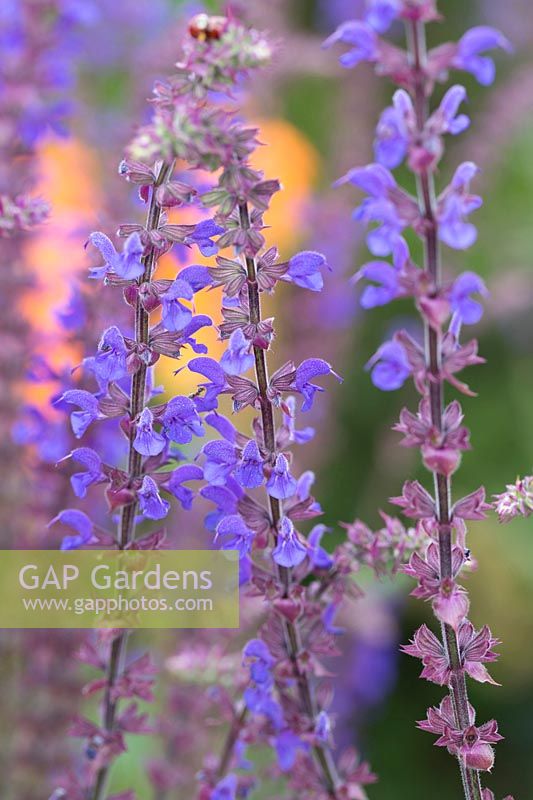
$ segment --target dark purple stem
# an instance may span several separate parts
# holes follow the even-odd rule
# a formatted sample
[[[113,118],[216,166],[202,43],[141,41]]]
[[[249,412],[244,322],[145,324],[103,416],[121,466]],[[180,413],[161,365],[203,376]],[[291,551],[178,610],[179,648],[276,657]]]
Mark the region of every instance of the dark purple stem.
[[[441,280],[441,270],[435,190],[433,174],[427,170],[420,174],[417,183],[418,198],[425,225],[424,242],[424,265],[432,280],[434,294],[439,291]],[[454,711],[455,721],[458,729],[465,730],[471,725],[465,674],[461,660],[457,635],[450,625],[442,624],[442,635],[451,673],[449,689]],[[450,514],[451,498],[451,478],[434,472],[436,513],[439,529],[438,539],[440,562],[440,578],[453,580],[452,561],[452,531]],[[426,363],[431,379],[428,383],[432,425],[441,433],[444,404],[444,388],[441,370],[441,334],[435,330],[424,320]],[[407,26],[409,48],[415,73],[415,107],[418,128],[421,133],[428,116],[428,106],[425,90],[424,67],[426,56],[425,25],[419,22],[414,22]],[[459,758],[461,773],[466,800],[483,800],[479,772],[465,766]]]
[[[123,664],[127,648],[128,631],[123,631],[112,642],[107,672],[107,680],[103,703],[102,718],[103,728],[110,733],[116,725],[117,700],[113,698],[113,690]],[[148,368],[143,363],[133,376],[130,409],[130,421],[135,420],[143,410],[146,399],[146,392]],[[162,210],[156,199],[156,189],[171,177],[175,164],[165,164],[161,167],[151,194],[146,226],[147,230],[155,230],[159,225]],[[121,550],[135,538],[135,520],[137,501],[135,500],[122,508],[118,529],[118,543]],[[135,307],[135,340],[137,344],[148,345],[149,337],[149,316],[138,298]],[[142,457],[133,446],[135,431],[132,425],[130,436],[128,468],[130,486],[142,473]],[[110,765],[106,765],[98,771],[94,785],[89,791],[88,798],[92,800],[105,800]],[[150,282],[157,259],[156,248],[151,246],[143,258],[144,273],[139,279],[139,283]]]

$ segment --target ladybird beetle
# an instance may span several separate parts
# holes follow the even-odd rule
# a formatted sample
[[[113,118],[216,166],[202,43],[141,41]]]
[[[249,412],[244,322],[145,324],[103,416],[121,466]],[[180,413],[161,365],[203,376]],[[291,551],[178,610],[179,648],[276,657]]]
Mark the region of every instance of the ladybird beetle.
[[[228,21],[226,17],[220,16],[210,16],[203,13],[195,16],[191,21],[189,25],[189,32],[192,37],[203,41],[208,40],[218,40],[226,29]]]

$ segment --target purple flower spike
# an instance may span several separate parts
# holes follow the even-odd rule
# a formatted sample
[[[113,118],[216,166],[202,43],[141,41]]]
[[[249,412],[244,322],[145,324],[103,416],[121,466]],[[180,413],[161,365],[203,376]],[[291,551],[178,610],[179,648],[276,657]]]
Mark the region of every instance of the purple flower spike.
[[[231,773],[217,783],[210,797],[210,800],[236,800],[236,794],[238,785],[238,781],[235,775]]]
[[[328,266],[324,255],[313,251],[304,251],[297,254],[290,259],[286,273],[283,276],[283,280],[293,283],[299,287],[306,288],[317,293],[322,290],[324,283],[321,271],[323,268]]]
[[[153,430],[154,417],[150,409],[145,407],[140,417],[136,427],[136,434],[133,445],[136,451],[144,456],[155,456],[160,454],[164,449],[166,442],[165,438],[160,434]]]
[[[495,76],[495,65],[492,58],[480,55],[486,51],[498,48],[504,49],[508,52],[513,51],[510,42],[496,29],[486,26],[479,26],[471,29],[464,34],[457,44],[457,51],[451,63],[455,68],[469,72],[477,79],[479,83],[485,86],[492,84]]]
[[[379,40],[375,32],[370,25],[360,21],[354,20],[343,23],[324,43],[323,47],[328,48],[339,42],[352,46],[352,49],[340,57],[339,61],[344,68],[351,68],[364,61],[373,62],[377,61],[380,55],[379,44]]]
[[[162,324],[167,331],[171,331],[180,332],[189,324],[192,318],[192,311],[180,302],[180,298],[190,301],[193,299],[193,290],[190,284],[186,281],[177,277],[166,292],[161,296],[162,310]]]
[[[143,246],[139,234],[135,231],[125,241],[122,253],[118,253],[111,241],[106,235],[100,232],[90,233],[89,240],[100,252],[105,261],[104,266],[90,270],[90,277],[98,279],[104,277],[106,273],[113,273],[125,280],[135,280],[143,274],[144,268],[141,259],[143,252]]]
[[[465,221],[465,217],[482,206],[482,199],[478,196],[469,193],[470,182],[480,169],[472,162],[465,162],[458,167],[450,184],[440,197],[438,207],[439,237],[446,244],[455,249],[461,250],[466,249],[473,245],[477,237],[477,232],[474,225]]]
[[[250,552],[255,533],[249,529],[240,515],[236,514],[224,518],[219,524],[216,529],[215,542],[222,540],[221,549],[226,550],[238,550],[240,559],[244,558]]]
[[[283,454],[279,454],[276,459],[275,467],[272,471],[271,475],[267,482],[266,487],[269,495],[280,500],[284,500],[290,498],[295,494],[297,487],[297,480],[290,474],[288,462],[286,458]]]
[[[331,365],[321,359],[305,359],[299,366],[296,371],[294,382],[294,386],[296,390],[303,395],[304,399],[301,410],[305,412],[312,408],[314,397],[317,392],[323,392],[324,388],[311,383],[311,379],[318,376],[331,374],[342,383],[342,378],[332,369]]]
[[[449,298],[451,306],[453,311],[460,316],[462,323],[469,325],[478,323],[482,317],[483,313],[483,306],[471,297],[472,294],[479,294],[486,297],[489,293],[483,280],[475,272],[465,272],[456,279],[450,291]]]
[[[205,431],[193,401],[189,398],[184,396],[178,396],[171,399],[167,404],[161,420],[163,426],[164,432],[168,439],[178,444],[189,444],[194,436],[200,437],[204,436]]]
[[[93,536],[93,524],[89,517],[82,511],[75,509],[67,509],[60,512],[47,526],[50,527],[56,523],[60,523],[77,531],[77,535],[64,537],[61,544],[61,550],[70,550],[77,549],[90,542]]]
[[[149,476],[145,474],[141,487],[137,493],[141,512],[146,518],[154,520],[162,519],[166,517],[170,508],[170,504],[165,500],[160,497],[156,482]]]
[[[75,411],[71,413],[70,418],[72,430],[76,438],[81,438],[93,421],[99,418],[98,402],[97,398],[89,392],[84,390],[66,390],[59,400],[79,407],[81,411]]]
[[[220,364],[226,374],[235,376],[247,372],[254,364],[254,356],[250,351],[250,343],[246,338],[241,328],[237,328],[231,335],[227,349],[220,360]]]
[[[371,378],[374,385],[379,389],[383,391],[393,391],[402,387],[405,382],[411,374],[411,367],[409,363],[405,349],[398,342],[390,341],[382,345],[370,360],[366,366],[366,370],[371,370]]]
[[[276,564],[289,569],[297,567],[304,560],[308,553],[307,549],[299,539],[292,522],[288,517],[283,517],[278,534],[276,546],[272,552],[272,557]]]
[[[256,441],[252,439],[247,444],[243,452],[241,461],[235,470],[234,476],[238,483],[245,488],[256,488],[264,482],[263,463]]]
[[[194,232],[185,239],[186,244],[196,244],[202,254],[207,257],[214,255],[218,252],[218,245],[211,239],[215,236],[218,236],[224,233],[224,228],[216,224],[214,220],[210,219],[201,222],[196,226]]]

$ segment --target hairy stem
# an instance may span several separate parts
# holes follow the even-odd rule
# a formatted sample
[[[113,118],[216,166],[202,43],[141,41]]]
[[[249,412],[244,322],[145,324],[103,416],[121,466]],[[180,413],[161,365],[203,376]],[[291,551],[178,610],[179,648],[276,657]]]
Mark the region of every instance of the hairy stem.
[[[255,369],[260,401],[264,448],[272,465],[276,458],[276,428],[272,403],[268,396],[269,377],[265,349],[254,345]],[[297,624],[284,619],[284,632],[286,652],[292,664],[303,709],[313,723],[317,714],[317,706],[313,687],[308,677],[301,669],[299,659],[301,649],[299,632]],[[315,745],[313,749],[316,762],[320,772],[324,786],[331,798],[338,798],[337,788],[339,780],[331,749],[326,745]],[[261,322],[261,305],[259,289],[256,276],[256,259],[246,256],[248,296],[250,313],[250,322],[255,325]],[[283,512],[281,501],[269,495],[269,505],[272,531],[277,531]],[[284,597],[290,597],[292,579],[291,570],[280,566],[278,572]],[[247,203],[239,206],[241,227],[246,231],[250,226],[250,217]]]
[[[116,724],[117,702],[113,697],[113,690],[122,669],[127,649],[128,631],[123,631],[112,642],[107,672],[107,679],[102,711],[102,726],[106,732],[112,732]],[[133,376],[130,407],[130,420],[134,421],[142,411],[145,405],[148,367],[143,363]],[[156,199],[156,189],[168,180],[172,174],[174,165],[164,163],[160,169],[156,182],[153,187],[147,217],[146,230],[157,230],[161,215],[161,208]],[[118,543],[120,549],[124,549],[135,537],[135,519],[137,503],[136,499],[122,508],[118,529]],[[135,340],[137,344],[149,345],[149,315],[138,299],[135,308]],[[133,446],[135,435],[134,427],[131,425],[128,462],[128,472],[130,484],[142,475],[142,457]],[[98,770],[94,784],[88,795],[89,800],[104,800],[109,774],[109,764]],[[143,257],[144,273],[139,279],[139,283],[150,281],[157,260],[155,247],[151,246]]]
[[[441,283],[441,270],[435,190],[433,174],[427,170],[420,174],[417,183],[418,198],[425,225],[424,244],[424,265],[433,282],[433,292],[437,294]],[[462,666],[457,634],[451,626],[442,624],[442,635],[451,675],[449,688],[457,727],[462,730],[468,728],[470,724],[468,697],[464,670]],[[438,539],[440,562],[440,579],[453,579],[452,564],[452,532],[450,515],[451,497],[451,481],[449,477],[434,472],[436,510],[439,529]],[[441,433],[444,407],[444,388],[441,373],[441,335],[424,320],[426,359],[426,365],[431,378],[429,385],[429,395],[432,423]],[[418,127],[420,134],[428,117],[428,108],[423,71],[426,55],[425,25],[419,22],[414,22],[407,26],[409,47],[417,80],[414,101]],[[466,767],[460,760],[461,773],[466,800],[482,800],[482,790],[478,771]]]

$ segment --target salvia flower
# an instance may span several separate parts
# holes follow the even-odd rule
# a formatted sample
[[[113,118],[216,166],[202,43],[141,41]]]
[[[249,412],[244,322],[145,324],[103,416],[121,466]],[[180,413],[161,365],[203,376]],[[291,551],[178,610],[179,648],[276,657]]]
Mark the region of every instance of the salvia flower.
[[[407,357],[405,350],[399,342],[394,341],[390,341],[383,344],[369,361],[366,368],[371,371],[371,375],[372,381],[375,386],[383,391],[393,391],[401,388],[412,373],[412,368]]]
[[[205,430],[193,401],[189,397],[183,396],[178,396],[173,398],[166,404],[165,409],[161,417],[161,421],[165,435],[169,440],[178,444],[187,444],[191,442],[194,437],[200,437],[204,436]]]
[[[105,262],[103,266],[91,270],[90,277],[97,279],[102,278],[111,273],[125,280],[134,280],[140,277],[145,270],[141,260],[144,250],[139,234],[135,231],[125,240],[122,252],[118,253],[110,239],[104,234],[100,232],[93,232],[89,238],[89,242],[99,250]]]
[[[293,283],[298,286],[304,288],[317,292],[323,289],[324,283],[321,270],[327,266],[325,257],[320,253],[310,251],[306,251],[297,254],[289,260],[287,270],[283,276],[283,280]]]
[[[280,500],[284,500],[289,498],[295,494],[297,486],[296,479],[289,473],[289,466],[286,457],[281,453],[277,458],[274,468],[266,484],[266,489],[271,496]]]
[[[298,566],[305,558],[307,554],[307,547],[301,542],[292,522],[288,517],[284,517],[279,528],[278,542],[272,553],[273,560],[280,566],[287,568],[293,568]]]

